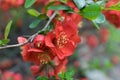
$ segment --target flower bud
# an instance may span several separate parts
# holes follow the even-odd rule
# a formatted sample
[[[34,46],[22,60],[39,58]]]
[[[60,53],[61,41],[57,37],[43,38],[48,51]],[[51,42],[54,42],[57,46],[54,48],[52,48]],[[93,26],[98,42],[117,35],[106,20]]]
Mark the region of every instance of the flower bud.
[[[45,36],[43,35],[37,35],[34,39],[33,43],[36,48],[43,48],[43,47],[45,43],[44,39],[45,41]]]

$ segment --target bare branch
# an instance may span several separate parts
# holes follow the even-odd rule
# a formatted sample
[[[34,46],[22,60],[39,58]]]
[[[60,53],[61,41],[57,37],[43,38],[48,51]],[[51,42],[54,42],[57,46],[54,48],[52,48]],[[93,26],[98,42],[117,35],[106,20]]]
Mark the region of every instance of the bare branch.
[[[27,40],[28,41],[22,42],[24,43],[18,44],[8,45],[0,47],[0,51],[2,49],[8,48],[19,47],[24,45],[28,43],[28,42],[32,42],[34,38],[38,33],[39,35],[39,31],[29,37]],[[55,11],[52,16],[51,16],[46,24],[42,30],[42,31],[46,30],[46,29],[50,23],[56,15],[58,11]]]
[[[8,45],[0,47],[0,49],[2,49],[9,48],[22,46],[29,42],[28,39],[27,41],[20,44]]]

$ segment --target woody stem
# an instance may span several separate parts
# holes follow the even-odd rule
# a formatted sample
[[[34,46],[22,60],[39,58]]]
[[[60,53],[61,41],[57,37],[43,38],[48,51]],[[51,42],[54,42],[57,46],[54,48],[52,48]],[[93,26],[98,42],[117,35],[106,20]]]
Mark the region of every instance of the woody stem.
[[[0,50],[3,49],[9,48],[18,47],[22,46],[28,43],[28,42],[32,42],[35,36],[37,35],[42,31],[46,30],[46,29],[50,23],[56,15],[58,11],[55,11],[52,16],[51,16],[46,24],[43,29],[30,36],[27,40],[27,41],[24,42],[20,44],[7,45],[0,47]]]

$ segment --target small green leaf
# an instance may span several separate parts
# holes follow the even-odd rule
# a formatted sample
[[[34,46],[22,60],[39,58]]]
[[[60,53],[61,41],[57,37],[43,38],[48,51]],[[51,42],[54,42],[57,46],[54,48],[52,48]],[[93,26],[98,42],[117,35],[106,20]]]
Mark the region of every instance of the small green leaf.
[[[45,14],[41,14],[36,18],[41,19],[47,19],[49,17]]]
[[[104,62],[105,67],[110,68],[114,67],[113,66],[112,62],[109,60],[107,58]]]
[[[64,80],[65,76],[65,72],[61,72],[63,73],[58,74],[59,78],[63,80]]]
[[[63,3],[66,3],[68,1],[66,0],[59,0]]]
[[[108,8],[110,10],[120,10],[120,2],[118,2],[118,3],[113,5]]]
[[[75,72],[74,70],[70,70],[66,72],[65,75],[66,78],[72,78],[74,76]]]
[[[48,7],[54,5],[55,1],[51,1],[53,2],[50,2],[46,5],[44,9],[45,9],[45,13],[47,13],[48,9]]]
[[[100,68],[100,60],[98,58],[94,58],[92,62],[90,63],[90,67],[93,68]]]
[[[0,40],[0,46],[4,45],[3,44],[2,40]]]
[[[83,8],[86,4],[85,0],[73,0],[76,5],[79,9]]]
[[[48,7],[48,9],[53,10],[71,10],[73,9],[68,6],[62,5],[52,5]]]
[[[95,20],[92,20],[96,23],[100,23],[98,24],[103,23],[104,23],[106,19],[105,20],[105,16],[101,13]]]
[[[48,80],[48,78],[44,76],[39,76],[39,78],[38,76],[36,80]]]
[[[4,39],[8,39],[7,38],[9,34],[12,23],[12,20],[10,20],[6,27],[4,35]]]
[[[8,39],[4,39],[0,40],[0,46],[6,45],[10,40]]]
[[[29,26],[29,28],[31,28],[32,29],[37,27],[41,20],[37,19],[33,21]]]
[[[37,17],[41,14],[39,12],[34,9],[29,9],[27,10],[28,14],[29,14],[35,17]]]
[[[93,3],[95,4],[91,4],[87,6],[83,9],[81,11],[81,15],[86,18],[90,20],[94,20],[95,19],[99,16],[101,11],[101,7],[97,4]]]
[[[27,8],[31,7],[36,1],[37,0],[26,0],[25,3],[24,7]]]
[[[86,0],[86,3],[89,4],[93,4],[95,2],[92,0]]]
[[[103,23],[106,21],[105,16],[101,13],[96,19],[92,21],[93,23],[97,29],[100,29],[98,25],[98,24]]]
[[[105,3],[104,0],[100,0],[102,1],[97,1],[96,4],[101,5]]]

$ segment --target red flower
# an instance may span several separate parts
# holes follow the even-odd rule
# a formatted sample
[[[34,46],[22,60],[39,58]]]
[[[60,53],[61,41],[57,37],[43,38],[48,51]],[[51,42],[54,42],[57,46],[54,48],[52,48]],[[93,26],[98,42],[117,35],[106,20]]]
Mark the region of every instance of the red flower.
[[[96,36],[95,35],[92,35],[88,36],[87,40],[87,44],[92,48],[95,48],[98,44],[98,40]]]
[[[56,25],[55,30],[52,31],[48,33],[45,39],[45,42],[46,46],[47,46],[57,55],[59,59],[64,59],[64,58],[69,56],[72,55],[77,44],[80,40],[79,35],[78,37],[77,27],[72,20],[68,19],[70,20],[66,20],[62,23],[63,22],[58,22]]]
[[[50,60],[51,62],[51,60],[53,57],[52,52],[48,49],[50,48],[45,47],[41,49],[38,49],[38,45],[37,48],[35,47],[33,43],[30,43],[26,44],[23,46],[22,47],[23,52],[22,50],[22,56],[25,62],[26,61],[32,62],[38,65],[43,64],[47,64]],[[26,41],[26,39],[22,37],[18,37],[18,42],[20,43],[24,43],[22,42]],[[32,42],[36,42],[36,40],[40,40],[35,38],[35,41]],[[39,34],[37,37],[40,36]]]
[[[101,28],[100,30],[100,34],[101,42],[105,43],[108,39],[109,35],[109,30],[106,28]]]
[[[13,64],[12,60],[1,60],[0,63],[0,69],[2,70],[10,68]]]
[[[45,41],[45,36],[43,35],[37,35],[34,39],[33,43],[36,48],[43,48],[45,43],[44,39]]]
[[[38,66],[34,65],[30,67],[30,69],[33,75],[38,75],[38,74],[40,70],[40,66]]]
[[[5,1],[3,0],[2,0],[0,4],[0,9],[2,9],[4,11],[8,11],[10,9],[11,5]]]
[[[55,71],[53,72],[55,72],[56,80],[59,80],[58,74],[59,74],[66,71],[66,66],[68,61],[66,57],[65,59],[64,59],[55,67]]]
[[[55,77],[58,78],[58,74],[64,71],[66,71],[66,65],[68,61],[66,58],[62,60],[59,60],[56,56],[53,60],[54,64],[50,64],[49,69],[48,71],[47,69],[48,74],[47,74],[49,77],[53,76],[57,76]],[[34,65],[30,67],[30,69],[33,75],[37,76],[39,75],[42,76],[40,75],[45,76],[46,76],[46,73],[45,74],[46,69],[44,69],[44,67],[41,69],[42,66],[41,66]],[[54,67],[53,68],[53,66],[54,66]]]
[[[1,77],[1,80],[23,80],[22,76],[20,75],[22,74],[11,72],[6,71],[4,72],[3,73]]]
[[[110,23],[114,24],[116,28],[120,28],[120,22],[119,24],[120,20],[120,12],[118,11],[113,10],[110,10],[102,12],[104,13],[106,18]],[[106,5],[106,7],[109,7],[117,3],[119,1],[117,0],[112,0],[108,1],[108,3]]]
[[[111,62],[115,65],[119,63],[119,57],[117,55],[113,55],[111,59]]]
[[[120,12],[118,11],[110,10],[112,11],[108,11],[104,12],[106,18],[110,23],[114,24],[116,28],[120,28],[120,22],[119,24],[120,20]]]
[[[16,7],[18,7],[22,5],[23,5],[24,1],[25,0],[11,0],[10,4],[11,2],[11,6],[12,5]]]
[[[72,20],[73,20],[76,25],[79,25],[77,24],[81,21],[82,17],[79,15],[81,14],[73,13],[72,14],[70,13],[65,15],[69,16]],[[68,6],[72,8],[75,12],[79,12],[79,10],[75,5],[72,0],[69,0],[67,3]]]
[[[59,20],[63,21],[65,19],[72,19],[77,26],[78,26],[79,23],[82,19],[82,17],[80,16],[81,15],[76,12],[79,12],[79,10],[75,5],[72,0],[68,0],[66,4],[63,4],[67,6],[68,6],[73,9],[76,13],[71,13],[66,12],[62,10],[59,10],[59,15],[56,19],[55,21],[54,19],[54,23],[58,21]],[[47,15],[50,16],[53,14],[54,10],[48,10]],[[55,5],[58,6],[56,5],[61,5],[63,3],[61,3],[57,1],[55,1],[57,2],[53,4]],[[44,13],[44,10],[43,11]]]
[[[66,66],[68,61],[66,57],[65,59],[60,62],[59,65],[58,64],[55,68],[55,73],[56,75],[63,72],[64,71],[66,71]]]

